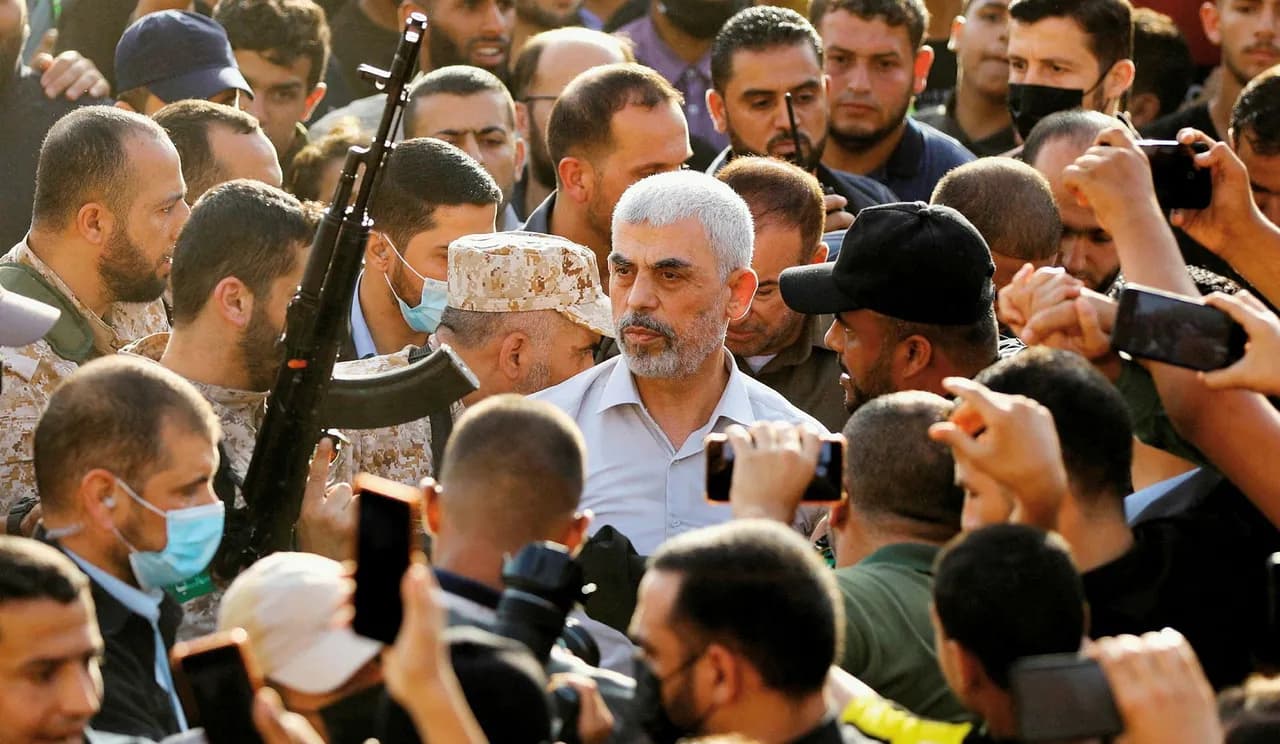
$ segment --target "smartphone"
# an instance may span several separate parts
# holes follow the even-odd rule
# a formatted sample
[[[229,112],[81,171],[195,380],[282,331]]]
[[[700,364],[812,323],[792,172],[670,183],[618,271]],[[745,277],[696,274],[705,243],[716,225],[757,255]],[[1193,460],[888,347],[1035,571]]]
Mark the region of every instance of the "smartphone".
[[[353,491],[357,496],[358,511],[353,629],[357,634],[388,644],[394,643],[402,621],[403,609],[400,587],[402,578],[410,564],[414,515],[420,512],[422,493],[420,489],[366,473],[359,473],[353,481]]]
[[[1134,356],[1197,370],[1211,370],[1229,366],[1243,356],[1248,333],[1223,311],[1175,295],[1129,285],[1121,293],[1111,340],[1111,348]]]
[[[1019,740],[1029,742],[1045,742],[1116,736],[1123,731],[1123,724],[1102,669],[1095,661],[1071,653],[1027,657],[1015,661],[1010,670],[1010,682]]]
[[[1181,209],[1203,209],[1209,206],[1212,196],[1212,179],[1210,170],[1195,167],[1193,158],[1196,153],[1207,151],[1208,147],[1203,142],[1188,146],[1172,140],[1139,140],[1136,144],[1146,154],[1149,161],[1158,202],[1164,210]]]
[[[820,451],[813,478],[806,489],[802,501],[808,504],[832,504],[842,501],[845,495],[843,485],[843,467],[845,448],[845,439],[839,435],[822,436]],[[706,457],[706,499],[711,502],[728,503],[733,474],[734,454],[725,434],[709,434],[704,441]]]
[[[183,701],[189,724],[202,726],[209,744],[260,744],[262,740],[252,720],[253,700],[263,681],[248,650],[248,636],[244,630],[238,628],[176,644],[171,652],[171,665],[174,671],[174,683]]]

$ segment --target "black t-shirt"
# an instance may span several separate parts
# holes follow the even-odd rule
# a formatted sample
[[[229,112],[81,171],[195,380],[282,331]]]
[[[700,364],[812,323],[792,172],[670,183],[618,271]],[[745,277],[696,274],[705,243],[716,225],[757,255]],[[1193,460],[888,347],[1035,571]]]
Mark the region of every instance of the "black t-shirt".
[[[352,100],[373,95],[378,92],[373,84],[361,78],[357,72],[360,64],[369,64],[384,69],[389,67],[400,37],[398,33],[377,25],[362,12],[357,2],[350,2],[339,11],[330,23],[332,31],[332,49],[334,57],[339,61],[343,81]]]
[[[1196,652],[1210,682],[1218,689],[1241,683],[1253,668],[1252,653],[1265,625],[1267,596],[1266,557],[1277,548],[1279,534],[1232,484],[1224,480],[1197,504],[1178,514],[1150,519],[1133,526],[1135,544],[1123,557],[1083,574],[1084,588],[1090,607],[1090,636],[1095,638],[1120,634],[1139,634],[1172,626],[1186,636]]]
[[[1222,134],[1218,133],[1208,110],[1208,102],[1195,105],[1160,118],[1144,127],[1141,132],[1144,137],[1152,139],[1174,140],[1181,128],[1192,127],[1201,131],[1218,140],[1223,140]]]

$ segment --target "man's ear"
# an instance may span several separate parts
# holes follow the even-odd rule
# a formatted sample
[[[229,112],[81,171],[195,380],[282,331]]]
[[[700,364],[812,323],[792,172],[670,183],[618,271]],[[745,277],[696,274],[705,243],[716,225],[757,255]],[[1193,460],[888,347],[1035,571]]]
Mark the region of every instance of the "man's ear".
[[[314,87],[306,97],[302,119],[304,121],[310,120],[315,108],[324,98],[327,92],[327,84],[321,81]]]
[[[928,46],[922,46],[916,53],[913,65],[913,93],[917,95],[924,91],[927,84],[929,72],[934,59],[934,50]]]
[[[442,487],[433,481],[424,488],[425,496],[425,517],[424,521],[427,531],[433,535],[439,534],[441,522],[440,507]],[[436,463],[437,469],[440,464]]]
[[[214,307],[219,315],[226,323],[241,329],[247,327],[253,315],[254,303],[254,297],[252,292],[243,281],[236,277],[225,277],[216,284],[210,296],[208,303]]]
[[[77,501],[84,514],[83,520],[86,525],[90,524],[102,530],[112,530],[116,525],[114,515],[116,507],[119,506],[115,492],[115,476],[109,471],[99,467],[86,472],[78,484],[76,496]]]
[[[137,113],[135,109],[128,103],[122,100],[117,100],[113,105],[117,108],[121,109],[125,111],[133,112]]]
[[[1129,59],[1123,59],[1116,62],[1107,73],[1103,82],[1105,100],[1110,101],[1119,100],[1123,94],[1131,88],[1136,74],[1136,68],[1133,61]]]
[[[892,372],[898,389],[912,389],[908,381],[921,374],[930,367],[934,352],[931,342],[924,336],[916,334],[899,341],[893,353],[893,363]]]
[[[125,223],[124,215],[116,215],[102,202],[94,201],[82,205],[76,214],[75,225],[80,236],[89,243],[99,246],[103,246],[115,231],[124,227]]]
[[[730,705],[744,696],[751,685],[751,676],[759,677],[759,673],[748,663],[721,644],[713,642],[704,651],[705,657],[700,669],[694,673],[700,675],[703,688],[712,702],[712,709],[721,708]]]
[[[566,196],[578,204],[587,204],[591,199],[595,180],[593,167],[587,160],[574,156],[566,156],[557,163],[558,194]]]
[[[758,287],[758,278],[754,270],[748,267],[737,270],[731,273],[728,279],[728,286],[730,293],[730,297],[727,310],[728,320],[738,320],[746,315],[750,309],[753,298]]]
[[[1161,113],[1161,104],[1157,94],[1146,92],[1130,96],[1128,104],[1129,117],[1134,126],[1140,128],[1160,117]]]
[[[587,538],[587,534],[592,518],[591,511],[575,513],[566,525],[563,533],[558,541],[566,547],[572,554],[576,555]]]
[[[370,231],[365,250],[365,265],[375,269],[384,275],[390,273],[392,265],[397,259],[394,252],[382,233],[375,231]]]
[[[514,147],[514,162],[515,166],[514,171],[517,181],[522,176],[527,156],[527,144],[525,138],[519,136],[515,138]]]
[[[829,512],[829,529],[833,531],[839,531],[847,524],[850,517],[850,509],[847,499],[831,505]]]
[[[1222,42],[1221,25],[1221,18],[1215,0],[1207,0],[1200,5],[1199,15],[1206,38],[1216,46],[1221,46]]]
[[[711,116],[716,131],[723,134],[728,132],[728,125],[726,107],[725,101],[722,95],[714,89],[707,89],[705,96],[705,101],[708,111]]]
[[[950,29],[950,33],[947,46],[948,50],[955,51],[960,40],[962,40],[963,34],[967,21],[965,15],[957,15],[953,20]]]
[[[824,262],[828,259],[829,251],[828,246],[820,240],[812,256],[808,262],[808,264],[819,264]]]
[[[527,104],[523,102],[515,102],[515,127],[522,139],[528,140],[530,136],[530,125],[531,119],[528,109]]]
[[[524,331],[514,331],[504,336],[499,347],[497,362],[497,369],[500,374],[514,385],[527,375],[532,362],[533,350],[530,337]]]

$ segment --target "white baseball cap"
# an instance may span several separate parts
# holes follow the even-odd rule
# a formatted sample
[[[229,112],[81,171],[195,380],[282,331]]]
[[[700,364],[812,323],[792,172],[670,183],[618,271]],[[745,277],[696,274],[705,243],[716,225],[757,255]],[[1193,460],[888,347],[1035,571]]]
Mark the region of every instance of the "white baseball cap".
[[[235,579],[223,597],[219,613],[219,631],[239,627],[248,633],[251,649],[265,677],[284,686],[309,694],[321,694],[335,691],[378,654],[383,647],[381,643],[357,635],[347,627],[334,627],[333,620],[337,612],[348,600],[350,594],[341,564],[334,560],[310,553],[280,552],[261,559]]]
[[[57,308],[0,287],[0,346],[19,347],[32,343],[40,339],[50,330],[60,317],[61,311]]]

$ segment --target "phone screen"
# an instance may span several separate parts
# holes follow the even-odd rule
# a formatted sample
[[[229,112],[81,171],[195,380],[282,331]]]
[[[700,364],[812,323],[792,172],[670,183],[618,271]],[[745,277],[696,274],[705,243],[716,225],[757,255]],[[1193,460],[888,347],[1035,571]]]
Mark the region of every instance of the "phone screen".
[[[805,503],[834,503],[843,499],[843,473],[844,439],[831,438],[822,440],[814,475],[801,499]],[[733,473],[734,455],[732,448],[723,435],[709,435],[705,444],[706,464],[706,500],[714,502],[728,502]]]
[[[258,743],[262,741],[252,720],[253,701],[256,689],[247,671],[240,647],[232,643],[181,656],[179,664],[185,678],[207,739],[211,744]]]
[[[1113,736],[1121,732],[1123,727],[1107,681],[1101,669],[1095,661],[1071,655],[1050,655],[1021,659],[1011,668],[1010,679],[1020,741],[1054,741]]]
[[[1195,167],[1193,156],[1197,150],[1174,141],[1152,140],[1141,140],[1137,143],[1147,156],[1151,169],[1157,200],[1164,210],[1181,209],[1204,209],[1210,205],[1212,198],[1212,179],[1210,170]],[[1200,151],[1206,149],[1201,145]]]
[[[400,627],[403,613],[400,586],[402,578],[409,566],[412,547],[412,519],[414,502],[403,493],[403,488],[417,494],[415,489],[361,474],[353,485],[359,496],[357,502],[359,506],[355,579],[353,629],[357,634],[389,644],[394,643]]]
[[[1228,366],[1242,357],[1247,335],[1241,327],[1221,310],[1163,293],[1128,286],[1122,291],[1112,337],[1112,347],[1135,356],[1198,370],[1211,370]]]

